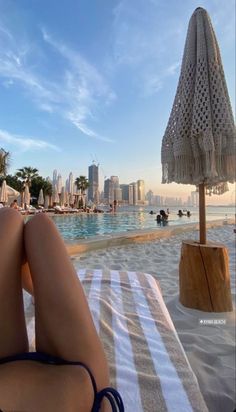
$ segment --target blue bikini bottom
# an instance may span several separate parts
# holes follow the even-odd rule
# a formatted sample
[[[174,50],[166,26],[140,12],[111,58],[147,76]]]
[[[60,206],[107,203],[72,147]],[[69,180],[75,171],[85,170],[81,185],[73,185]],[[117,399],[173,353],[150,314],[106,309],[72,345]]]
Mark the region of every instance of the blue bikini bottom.
[[[98,392],[96,383],[95,379],[90,370],[85,364],[81,362],[77,362],[69,361],[56,357],[40,352],[29,352],[6,357],[0,359],[0,364],[2,364],[14,361],[27,360],[39,362],[44,364],[55,365],[76,365],[84,367],[90,376],[94,392],[94,401],[91,412],[99,412],[103,398],[107,398],[109,401],[112,408],[112,412],[124,412],[124,407],[122,399],[120,395],[117,390],[111,387],[107,387]]]

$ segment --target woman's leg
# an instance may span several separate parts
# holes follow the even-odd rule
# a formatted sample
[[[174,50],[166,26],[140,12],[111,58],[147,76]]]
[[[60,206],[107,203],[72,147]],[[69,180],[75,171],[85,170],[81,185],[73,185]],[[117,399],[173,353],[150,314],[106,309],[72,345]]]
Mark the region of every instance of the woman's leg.
[[[109,384],[108,369],[102,345],[95,329],[89,308],[82,287],[67,253],[64,243],[59,234],[53,222],[44,214],[38,214],[25,224],[25,248],[28,261],[33,282],[35,301],[36,331],[36,346],[37,350],[69,360],[83,362],[92,370],[99,390]]]
[[[15,209],[2,208],[0,211],[0,252],[1,256],[0,261],[0,357],[3,357],[27,351],[28,349],[28,342],[24,314],[21,281],[21,268],[23,253],[23,232],[24,224],[22,216]]]
[[[32,279],[29,267],[28,262],[24,262],[22,265],[21,270],[21,274],[22,286],[27,292],[33,296],[34,294]]]

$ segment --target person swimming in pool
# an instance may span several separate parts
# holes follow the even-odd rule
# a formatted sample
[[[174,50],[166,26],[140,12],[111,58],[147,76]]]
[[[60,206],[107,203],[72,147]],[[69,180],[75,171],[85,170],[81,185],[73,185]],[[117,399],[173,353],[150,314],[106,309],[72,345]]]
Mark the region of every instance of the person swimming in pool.
[[[102,344],[97,334],[83,289],[68,255],[64,243],[51,219],[44,214],[37,214],[25,224],[23,218],[16,210],[3,207],[0,211],[0,248],[1,252],[0,273],[0,410],[10,411],[63,412],[67,411],[96,412],[124,411],[122,399],[116,390],[109,387],[109,378],[108,367]],[[35,298],[35,318],[36,352],[29,352],[22,293],[22,284]]]

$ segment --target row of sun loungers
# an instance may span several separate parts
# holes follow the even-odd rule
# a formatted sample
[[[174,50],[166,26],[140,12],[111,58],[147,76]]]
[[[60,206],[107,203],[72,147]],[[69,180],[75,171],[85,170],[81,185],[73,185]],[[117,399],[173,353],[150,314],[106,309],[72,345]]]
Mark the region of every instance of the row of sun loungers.
[[[18,209],[21,214],[26,215],[32,215],[43,212],[45,213],[49,212],[57,214],[65,214],[78,213],[82,211],[81,209],[72,208],[70,207],[56,206],[51,208],[47,208],[47,209],[43,207],[36,208],[30,205],[25,208],[23,208],[19,207]]]

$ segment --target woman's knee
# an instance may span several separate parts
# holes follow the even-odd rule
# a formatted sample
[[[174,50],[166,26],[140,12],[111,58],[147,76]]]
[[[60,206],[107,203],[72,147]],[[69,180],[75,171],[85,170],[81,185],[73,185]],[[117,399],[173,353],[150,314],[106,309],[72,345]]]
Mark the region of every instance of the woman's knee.
[[[10,208],[1,208],[0,210],[0,214],[1,226],[3,222],[7,225],[10,225],[14,227],[14,228],[18,226],[23,226],[24,221],[22,216],[17,210]]]
[[[46,234],[50,229],[50,227],[54,227],[54,225],[51,219],[44,213],[39,213],[30,219],[25,225],[25,238],[27,241],[27,238],[32,236],[37,237],[37,236],[42,234],[42,232],[45,236]]]

